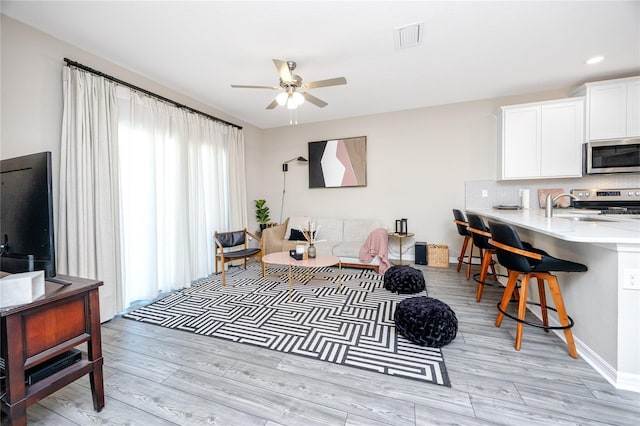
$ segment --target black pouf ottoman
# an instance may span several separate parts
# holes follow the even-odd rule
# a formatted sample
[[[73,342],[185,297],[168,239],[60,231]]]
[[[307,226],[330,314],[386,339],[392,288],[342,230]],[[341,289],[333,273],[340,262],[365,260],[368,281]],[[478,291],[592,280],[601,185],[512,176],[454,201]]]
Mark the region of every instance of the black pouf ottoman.
[[[441,347],[451,342],[455,337],[457,333],[458,325],[456,316],[452,309],[446,304],[440,300],[424,296],[407,298],[400,302],[396,309],[394,317],[396,330],[409,340],[422,346],[437,347]]]
[[[416,269],[406,265],[397,265],[390,268],[384,273],[384,288],[390,291],[400,294],[413,294],[425,290],[425,280],[422,271]]]

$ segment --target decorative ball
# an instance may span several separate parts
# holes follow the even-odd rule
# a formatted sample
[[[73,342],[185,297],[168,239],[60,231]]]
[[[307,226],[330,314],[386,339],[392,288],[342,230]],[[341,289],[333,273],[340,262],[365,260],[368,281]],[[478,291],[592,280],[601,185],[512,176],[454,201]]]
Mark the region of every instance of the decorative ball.
[[[451,342],[455,337],[457,333],[458,327],[457,317],[451,308],[443,302],[437,299],[424,296],[407,298],[399,303],[394,314],[395,326],[399,333],[411,341],[422,346],[437,347],[441,347]]]
[[[384,275],[384,288],[390,291],[400,294],[413,294],[425,290],[425,280],[422,271],[416,269],[406,265],[396,265],[387,270]]]

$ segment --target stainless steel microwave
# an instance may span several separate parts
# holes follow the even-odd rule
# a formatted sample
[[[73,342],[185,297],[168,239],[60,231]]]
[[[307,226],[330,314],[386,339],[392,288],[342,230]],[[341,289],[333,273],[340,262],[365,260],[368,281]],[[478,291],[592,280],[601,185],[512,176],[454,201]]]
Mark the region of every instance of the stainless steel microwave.
[[[585,172],[588,174],[613,173],[619,173],[640,172],[640,138],[626,139],[597,141],[585,143]]]

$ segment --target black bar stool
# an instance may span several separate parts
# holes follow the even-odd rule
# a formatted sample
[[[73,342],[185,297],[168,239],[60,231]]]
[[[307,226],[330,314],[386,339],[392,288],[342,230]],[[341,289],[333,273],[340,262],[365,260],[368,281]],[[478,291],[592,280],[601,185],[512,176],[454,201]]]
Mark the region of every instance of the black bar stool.
[[[505,315],[517,321],[515,349],[520,351],[522,340],[523,324],[532,325],[543,329],[547,332],[551,329],[563,329],[570,355],[574,358],[578,357],[571,329],[575,322],[567,314],[557,279],[551,272],[584,272],[588,270],[587,266],[574,262],[555,258],[538,249],[525,247],[514,229],[509,225],[490,221],[489,225],[492,237],[489,242],[494,245],[499,263],[509,270],[509,278],[501,301],[498,305],[498,313],[495,324],[499,328]],[[530,278],[536,278],[537,282],[540,301],[539,305],[542,313],[542,325],[525,321],[528,286]],[[517,317],[507,313],[506,309],[516,287],[517,279],[522,274],[518,312]],[[548,326],[548,310],[557,311],[560,326]],[[547,307],[544,284],[545,280],[547,282],[556,308]]]
[[[459,258],[458,256],[457,272],[459,272],[463,263],[467,264],[466,280],[470,279],[471,263],[472,263],[473,241],[471,234],[467,228],[468,224],[462,211],[453,208],[454,222],[456,224],[457,230],[460,235],[464,237]],[[469,249],[468,261],[464,261],[464,258],[468,245]]]
[[[471,213],[467,213],[468,226],[468,230],[471,234],[475,246],[479,248],[480,252],[481,262],[480,273],[473,275],[474,280],[478,283],[476,297],[477,303],[481,301],[484,285],[493,286],[502,286],[498,281],[498,276],[495,269],[493,257],[495,253],[495,247],[488,242],[491,236],[489,228],[485,224],[483,220],[480,216]],[[496,283],[487,282],[488,269],[491,268],[491,273]]]

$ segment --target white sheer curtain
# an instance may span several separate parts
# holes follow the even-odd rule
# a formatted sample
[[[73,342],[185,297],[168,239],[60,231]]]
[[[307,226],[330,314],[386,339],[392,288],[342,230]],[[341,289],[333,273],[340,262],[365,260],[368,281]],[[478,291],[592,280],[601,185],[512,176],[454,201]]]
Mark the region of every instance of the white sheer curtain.
[[[237,230],[242,229],[247,226],[248,220],[246,197],[245,149],[243,133],[241,129],[231,127],[227,127],[228,132],[226,140],[227,146],[228,162],[231,166],[228,171],[229,179],[228,191],[229,193],[228,201],[229,205],[229,217],[227,229],[232,230]]]
[[[119,221],[118,168],[118,112],[115,85],[100,77],[68,67],[63,67],[63,114],[60,157],[60,184],[56,234],[57,270],[64,274],[102,280],[105,284],[99,289],[102,321],[107,320],[123,309],[121,293],[120,253],[117,237],[120,231]]]
[[[195,279],[204,277],[214,272],[213,247],[213,234],[215,230],[241,229],[247,224],[244,167],[244,144],[242,132],[204,117],[130,91],[120,102],[120,158],[122,189],[122,235],[125,306],[135,301],[156,297],[160,293],[187,286]]]
[[[60,192],[56,235],[58,268],[61,273],[103,280],[105,285],[100,288],[101,319],[105,321],[127,308],[133,302],[153,298],[164,292],[188,286],[194,280],[208,276],[214,271],[213,232],[241,229],[247,225],[246,192],[243,131],[194,113],[191,113],[80,70],[64,67],[64,108],[61,145]]]

